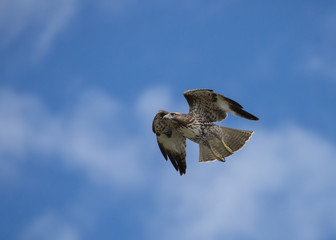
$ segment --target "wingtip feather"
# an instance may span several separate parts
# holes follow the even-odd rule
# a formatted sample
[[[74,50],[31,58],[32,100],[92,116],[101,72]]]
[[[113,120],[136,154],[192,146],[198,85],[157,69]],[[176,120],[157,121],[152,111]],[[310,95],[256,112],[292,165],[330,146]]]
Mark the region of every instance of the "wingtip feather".
[[[230,110],[231,109],[233,114],[237,116],[242,117],[249,120],[259,120],[259,118],[253,115],[238,107],[230,106]]]

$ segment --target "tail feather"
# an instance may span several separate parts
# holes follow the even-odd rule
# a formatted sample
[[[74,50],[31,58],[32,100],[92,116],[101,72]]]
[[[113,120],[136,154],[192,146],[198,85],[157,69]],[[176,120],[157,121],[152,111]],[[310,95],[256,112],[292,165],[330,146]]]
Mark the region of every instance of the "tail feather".
[[[212,161],[216,160],[216,157],[212,154],[211,150],[208,146],[201,144],[199,144],[199,162],[205,162]]]
[[[248,140],[249,140],[253,133],[253,131],[245,130],[241,130],[225,127],[221,127],[222,131],[222,136],[221,136],[223,140],[227,145],[233,152],[237,151],[243,147]]]
[[[224,158],[231,155],[236,151],[242,148],[249,139],[253,133],[253,131],[243,130],[234,129],[225,127],[221,127],[222,132],[220,138],[214,138],[209,140],[209,147],[203,146],[200,145],[200,161],[208,161],[216,159],[223,161],[226,159]],[[201,152],[202,149],[202,154]]]

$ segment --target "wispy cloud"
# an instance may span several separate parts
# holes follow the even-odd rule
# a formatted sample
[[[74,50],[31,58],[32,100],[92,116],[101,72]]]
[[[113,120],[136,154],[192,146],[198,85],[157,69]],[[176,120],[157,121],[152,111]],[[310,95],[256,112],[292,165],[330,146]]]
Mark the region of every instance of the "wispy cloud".
[[[103,12],[109,17],[118,16],[124,13],[136,4],[141,4],[136,0],[115,0],[111,1],[107,0],[99,0],[94,2],[74,0],[53,0],[49,1],[37,0],[5,0],[0,2],[0,33],[2,37],[0,40],[0,49],[3,49],[14,43],[20,42],[32,49],[32,55],[37,58],[45,55],[48,51],[56,39],[70,24],[72,19],[81,12],[83,5],[88,4],[93,11],[97,9],[100,13]],[[193,1],[185,0],[172,3],[185,9],[204,8],[211,12],[217,10],[222,7],[224,1],[214,1],[210,3],[205,3],[201,1]],[[171,1],[159,3],[162,8],[167,4],[172,5]],[[225,5],[230,1],[225,1]]]
[[[48,15],[47,22],[38,37],[38,39],[35,45],[38,53],[41,54],[48,50],[48,49],[57,35],[64,29],[77,10],[78,6],[77,0],[64,0],[62,1],[53,2],[53,5],[48,7],[48,11],[50,11],[50,15]]]
[[[29,36],[33,36],[31,39],[31,44],[37,56],[43,55],[50,46],[56,37],[64,28],[75,13],[78,7],[78,1],[76,0],[45,1],[41,0],[31,0],[27,1],[21,0],[15,0],[11,1],[0,1],[0,32],[3,37],[0,41],[0,47],[5,47],[24,35],[29,33]]]
[[[130,132],[122,132],[122,114],[121,105],[109,96],[100,91],[89,91],[81,94],[77,103],[57,114],[52,112],[42,100],[34,96],[18,94],[9,90],[0,93],[0,97],[0,121],[0,148],[1,164],[10,169],[15,169],[14,163],[19,166],[20,161],[26,160],[28,153],[51,156],[56,154],[64,162],[65,166],[78,168],[85,173],[92,179],[119,185],[130,183],[138,182],[143,174],[141,164],[136,160],[141,151],[141,141],[137,140],[138,136],[132,136]]]

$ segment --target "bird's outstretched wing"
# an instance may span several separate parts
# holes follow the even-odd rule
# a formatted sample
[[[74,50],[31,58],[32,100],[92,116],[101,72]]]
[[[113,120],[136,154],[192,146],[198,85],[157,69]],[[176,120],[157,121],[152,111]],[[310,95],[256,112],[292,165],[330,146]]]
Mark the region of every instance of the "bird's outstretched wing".
[[[183,94],[187,101],[189,105],[189,114],[191,114],[196,118],[201,120],[205,122],[217,122],[221,121],[227,117],[227,112],[231,113],[231,114],[251,120],[259,120],[258,118],[251,114],[243,110],[243,107],[238,103],[220,94],[216,93],[212,90],[208,89],[197,89],[193,90],[189,90],[184,92]]]
[[[157,141],[160,149],[162,153],[166,160],[169,158],[175,169],[180,172],[180,175],[185,174],[186,170],[186,138],[182,134],[178,132],[174,126],[167,121],[163,119],[164,115],[168,114],[168,111],[160,110],[155,116],[153,121],[152,128],[157,137]]]

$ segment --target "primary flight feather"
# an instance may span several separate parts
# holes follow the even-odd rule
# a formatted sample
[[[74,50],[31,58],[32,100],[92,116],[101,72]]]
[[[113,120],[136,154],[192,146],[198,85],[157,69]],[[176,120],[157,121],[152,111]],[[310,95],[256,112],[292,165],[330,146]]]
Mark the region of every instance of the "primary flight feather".
[[[219,122],[226,118],[228,113],[251,120],[259,120],[257,117],[243,110],[243,108],[240,104],[209,89],[186,90],[183,94],[189,105],[189,113],[185,114],[174,112],[169,112],[161,110],[155,115],[152,126],[153,131],[156,135],[158,144],[161,151],[166,160],[170,160],[176,170],[179,171],[180,175],[185,174],[186,170],[186,138],[187,138],[199,144],[199,161],[204,162],[216,160],[223,161],[234,152],[242,148],[252,135],[253,131],[234,129],[216,125],[212,122]]]

